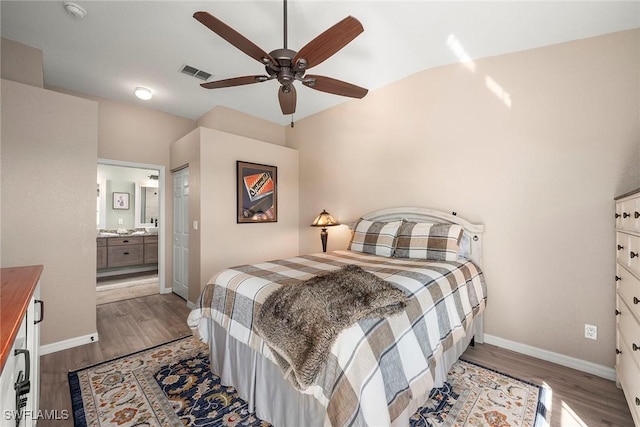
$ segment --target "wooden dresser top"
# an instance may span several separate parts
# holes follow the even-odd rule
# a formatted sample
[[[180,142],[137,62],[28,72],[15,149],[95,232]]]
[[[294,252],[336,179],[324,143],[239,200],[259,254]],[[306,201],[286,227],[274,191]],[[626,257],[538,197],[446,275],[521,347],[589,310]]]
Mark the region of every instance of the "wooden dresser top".
[[[31,298],[42,273],[43,269],[43,265],[36,265],[34,266],[16,267],[4,268],[0,269],[0,276],[1,280],[0,289],[0,372],[3,369],[23,318],[24,318]]]

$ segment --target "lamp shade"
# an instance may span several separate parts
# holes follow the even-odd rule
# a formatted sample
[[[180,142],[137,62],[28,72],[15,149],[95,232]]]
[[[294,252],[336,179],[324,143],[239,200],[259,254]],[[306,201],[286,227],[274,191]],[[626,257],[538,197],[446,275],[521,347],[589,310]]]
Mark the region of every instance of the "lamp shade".
[[[325,227],[341,225],[324,209],[315,219],[310,226],[319,227]]]

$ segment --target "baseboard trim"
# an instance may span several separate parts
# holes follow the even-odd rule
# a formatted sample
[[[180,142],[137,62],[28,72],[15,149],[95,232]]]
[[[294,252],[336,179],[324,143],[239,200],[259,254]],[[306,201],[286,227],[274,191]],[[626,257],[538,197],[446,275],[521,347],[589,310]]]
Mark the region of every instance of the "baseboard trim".
[[[45,345],[41,345],[39,349],[40,355],[44,355],[64,350],[98,341],[98,334],[97,332],[87,335],[76,337],[69,339]]]
[[[607,366],[597,364],[535,347],[495,336],[488,334],[484,334],[484,342],[490,344],[540,359],[591,374],[610,380],[615,381],[616,377],[615,369]]]

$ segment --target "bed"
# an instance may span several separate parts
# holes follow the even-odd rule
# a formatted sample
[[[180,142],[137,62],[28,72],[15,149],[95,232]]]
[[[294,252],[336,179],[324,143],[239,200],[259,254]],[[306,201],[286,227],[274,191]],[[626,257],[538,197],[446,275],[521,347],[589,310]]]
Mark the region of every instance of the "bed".
[[[427,399],[432,388],[442,386],[450,368],[472,341],[483,342],[483,313],[486,303],[486,287],[481,269],[483,225],[470,223],[456,215],[423,208],[401,207],[371,212],[352,224],[353,238],[348,250],[314,254],[225,269],[211,278],[189,316],[188,322],[195,335],[209,344],[212,370],[220,377],[223,384],[232,385],[258,417],[278,427],[319,426],[407,426],[411,416]],[[278,347],[258,333],[261,310],[267,300],[281,291],[343,269],[356,266],[403,291],[406,296],[406,306],[395,314],[383,317],[361,319],[337,334],[324,361],[310,383],[299,384],[291,370],[284,372]]]

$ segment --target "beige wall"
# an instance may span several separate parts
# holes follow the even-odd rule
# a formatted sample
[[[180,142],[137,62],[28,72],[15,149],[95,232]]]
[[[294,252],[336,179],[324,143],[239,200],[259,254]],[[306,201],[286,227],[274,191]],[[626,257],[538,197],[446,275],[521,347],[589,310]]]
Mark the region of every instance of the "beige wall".
[[[206,282],[215,272],[229,266],[290,257],[298,255],[299,231],[298,227],[299,215],[298,154],[297,150],[215,130],[201,128],[201,180],[202,184],[201,199],[201,242],[201,280]],[[277,167],[277,187],[278,221],[274,223],[250,224],[236,224],[236,164],[237,160],[271,165]]]
[[[39,264],[44,264],[41,294],[46,306],[41,339],[43,345],[96,333],[95,286],[96,263],[95,226],[95,187],[98,130],[98,105],[94,102],[7,80],[2,80],[1,108],[2,112],[1,219],[1,239],[2,267]]]
[[[190,230],[190,279],[189,300],[195,302],[203,285],[219,270],[230,266],[298,255],[298,211],[299,207],[298,184],[298,153],[293,149],[213,129],[201,127],[172,145],[172,169],[189,164],[190,196],[189,200],[190,218],[189,222],[198,221],[200,230]],[[274,223],[252,224],[236,224],[236,164],[237,160],[273,165],[277,167],[278,211],[278,221]]]
[[[341,221],[352,220],[364,213],[385,207],[415,205],[456,212],[462,217],[486,224],[484,264],[489,295],[485,326],[487,334],[606,366],[614,366],[614,267],[613,196],[639,186],[640,30],[635,30],[475,61],[475,72],[460,64],[427,70],[329,110],[296,122],[295,128],[287,128],[287,143],[300,151],[300,245],[302,253],[319,251],[318,232],[307,225],[324,208]],[[346,248],[350,234],[344,226],[329,229],[329,249]],[[584,322],[598,325],[598,341],[583,339]]]

